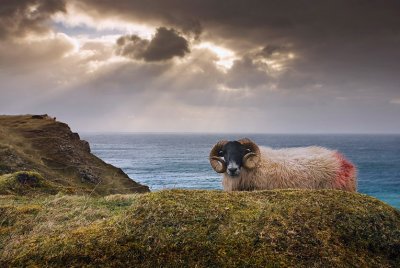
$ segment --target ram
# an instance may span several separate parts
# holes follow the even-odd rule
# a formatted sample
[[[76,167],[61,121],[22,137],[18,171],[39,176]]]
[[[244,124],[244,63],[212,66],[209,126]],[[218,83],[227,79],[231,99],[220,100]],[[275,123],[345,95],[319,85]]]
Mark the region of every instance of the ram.
[[[357,189],[356,180],[356,170],[353,164],[347,160],[343,155],[336,151],[317,146],[279,149],[274,149],[267,147],[259,147],[249,139],[245,138],[237,141],[229,141],[223,140],[218,142],[212,149],[209,156],[210,164],[215,171],[219,173],[223,173],[223,188],[227,191],[246,191],[270,189],[336,189],[353,192]]]

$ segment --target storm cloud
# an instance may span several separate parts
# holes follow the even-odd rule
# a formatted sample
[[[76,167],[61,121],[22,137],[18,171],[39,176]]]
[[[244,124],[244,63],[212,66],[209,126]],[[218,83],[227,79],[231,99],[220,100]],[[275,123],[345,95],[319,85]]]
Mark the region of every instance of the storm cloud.
[[[44,32],[48,30],[48,24],[46,24],[52,15],[58,12],[66,12],[65,1],[63,0],[2,0],[0,6],[0,39],[4,39],[10,37],[19,37],[33,32],[38,33]]]
[[[241,37],[251,37],[253,41],[258,39],[263,41],[285,35],[289,37],[289,32],[295,38],[307,39],[312,38],[322,39],[331,36],[341,37],[346,36],[359,36],[371,34],[386,34],[398,32],[400,2],[393,0],[383,2],[378,0],[365,2],[354,0],[325,1],[311,0],[289,1],[291,0],[275,1],[249,0],[245,2],[238,0],[234,0],[227,2],[208,0],[201,1],[163,0],[150,0],[145,2],[137,0],[130,1],[126,0],[117,1],[99,0],[85,0],[79,5],[86,5],[91,7],[88,12],[100,14],[117,15],[133,20],[148,21],[158,24],[162,23],[179,26],[184,29],[196,29],[198,33],[201,24],[202,30],[223,33],[224,38],[230,36]]]
[[[150,40],[143,39],[136,35],[121,36],[117,41],[117,54],[129,57],[135,59],[143,59],[146,61],[161,61],[170,59],[176,56],[181,57],[190,52],[188,41],[173,29],[168,29],[164,27],[157,28],[157,30],[153,38]]]

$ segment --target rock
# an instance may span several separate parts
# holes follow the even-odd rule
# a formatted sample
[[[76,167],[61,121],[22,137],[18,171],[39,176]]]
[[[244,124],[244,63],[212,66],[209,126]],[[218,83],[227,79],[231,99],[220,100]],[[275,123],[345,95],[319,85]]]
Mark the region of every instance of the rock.
[[[98,184],[101,182],[101,179],[95,175],[94,175],[92,170],[88,169],[81,169],[79,172],[79,174],[83,183],[87,183]]]
[[[89,142],[88,142],[84,140],[80,140],[82,146],[87,153],[90,153],[91,151]]]
[[[44,119],[48,118],[48,115],[46,114],[42,114],[44,115],[32,115],[31,118],[34,119]]]
[[[21,173],[16,176],[17,180],[20,184],[22,184],[30,186],[34,186],[38,184],[39,182],[38,176],[33,175],[28,173]]]

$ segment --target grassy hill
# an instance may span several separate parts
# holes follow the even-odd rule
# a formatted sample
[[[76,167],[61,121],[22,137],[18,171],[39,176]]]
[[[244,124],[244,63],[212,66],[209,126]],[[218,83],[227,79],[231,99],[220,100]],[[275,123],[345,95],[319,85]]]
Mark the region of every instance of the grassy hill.
[[[253,192],[190,191],[173,190],[136,195],[114,195],[99,197],[65,195],[41,196],[33,199],[22,196],[1,196],[0,201],[0,266],[66,267],[97,266],[116,267],[126,266],[139,267],[400,267],[400,215],[399,211],[374,198],[359,194],[329,190],[284,190]]]
[[[67,124],[57,121],[46,115],[24,115],[20,116],[0,116],[0,175],[10,174],[21,171],[35,171],[46,181],[58,187],[57,189],[69,192],[85,192],[103,195],[108,194],[143,192],[149,191],[148,187],[139,184],[130,179],[122,170],[106,163],[97,157],[90,153],[90,147],[87,141],[81,140],[78,134],[72,132]]]

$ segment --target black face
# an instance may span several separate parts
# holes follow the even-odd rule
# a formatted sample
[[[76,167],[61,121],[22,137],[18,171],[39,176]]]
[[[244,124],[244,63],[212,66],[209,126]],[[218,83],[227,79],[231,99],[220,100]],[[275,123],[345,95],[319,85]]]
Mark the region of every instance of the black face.
[[[226,163],[227,167],[227,174],[232,177],[238,176],[243,163],[243,159],[244,155],[248,153],[251,150],[246,149],[242,144],[237,141],[229,141],[224,145],[222,149],[219,153],[219,156],[223,157]]]

